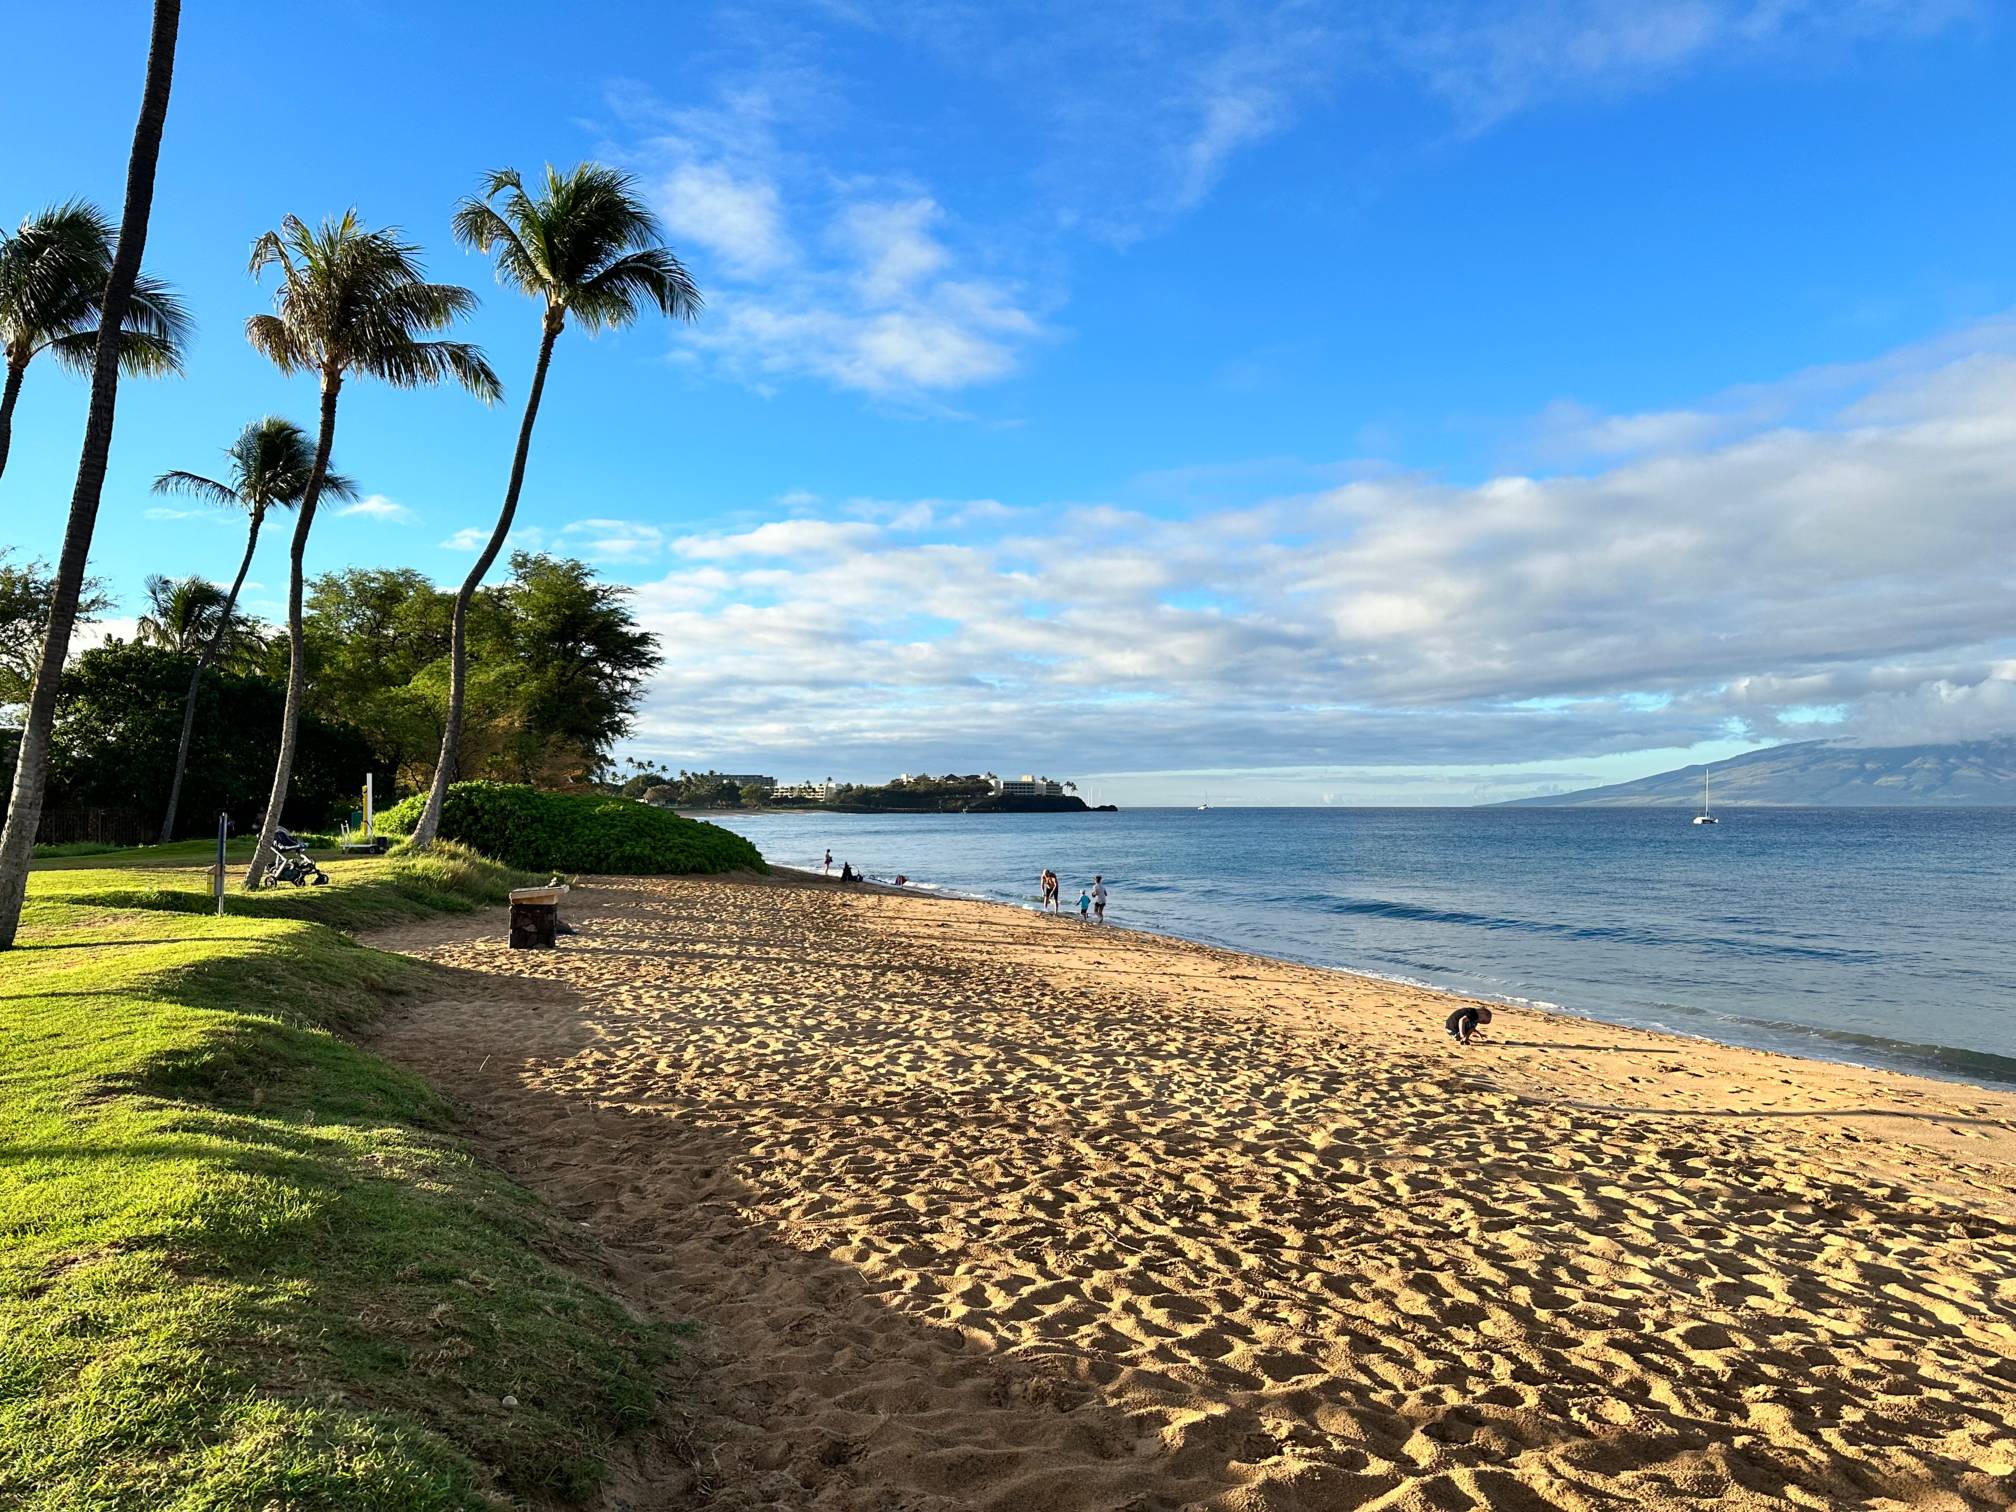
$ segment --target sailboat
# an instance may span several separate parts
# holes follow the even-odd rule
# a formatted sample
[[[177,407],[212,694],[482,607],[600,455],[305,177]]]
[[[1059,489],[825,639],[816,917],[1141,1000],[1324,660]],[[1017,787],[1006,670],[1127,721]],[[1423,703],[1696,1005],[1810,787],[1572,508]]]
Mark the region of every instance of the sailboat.
[[[1709,776],[1709,768],[1704,764],[1703,779],[1704,783],[1703,806],[1702,812],[1693,818],[1692,823],[1696,825],[1713,825],[1720,822],[1710,813]]]

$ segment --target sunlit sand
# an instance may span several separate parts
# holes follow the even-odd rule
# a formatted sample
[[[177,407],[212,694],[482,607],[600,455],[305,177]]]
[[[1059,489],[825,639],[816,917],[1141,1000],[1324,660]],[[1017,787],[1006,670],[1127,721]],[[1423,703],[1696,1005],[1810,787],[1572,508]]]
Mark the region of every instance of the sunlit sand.
[[[683,1430],[627,1463],[604,1506],[907,1508],[2008,1507],[2016,1502],[2016,1096],[1706,1045],[1504,1008],[1483,1043],[1460,1050],[1441,1031],[1449,1000],[1389,984],[1002,908],[789,880],[612,880],[569,900],[580,934],[552,953],[506,951],[501,915],[401,927],[372,941],[456,968],[438,993],[391,1016],[378,1043],[455,1099],[487,1152],[598,1238],[632,1307],[656,1319],[693,1321]]]

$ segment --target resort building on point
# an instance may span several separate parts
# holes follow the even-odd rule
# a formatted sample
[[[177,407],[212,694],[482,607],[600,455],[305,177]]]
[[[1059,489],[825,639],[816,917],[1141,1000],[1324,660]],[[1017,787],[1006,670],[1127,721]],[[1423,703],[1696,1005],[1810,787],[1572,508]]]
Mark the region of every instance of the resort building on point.
[[[1016,797],[1064,797],[1065,784],[1048,778],[1025,774],[1018,778],[994,778],[993,791],[1001,796]]]
[[[819,783],[811,782],[773,786],[774,795],[778,797],[823,800],[833,798],[840,793],[842,785],[829,780]]]

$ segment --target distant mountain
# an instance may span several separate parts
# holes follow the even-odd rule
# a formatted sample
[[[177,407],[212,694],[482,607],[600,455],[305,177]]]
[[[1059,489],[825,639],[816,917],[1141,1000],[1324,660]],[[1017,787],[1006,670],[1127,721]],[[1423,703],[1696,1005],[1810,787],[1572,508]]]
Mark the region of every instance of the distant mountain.
[[[1748,753],[1711,765],[1714,807],[1811,806],[2016,806],[2016,737],[1956,744],[1876,748],[1825,740],[1794,743]],[[1631,806],[1695,807],[1701,800],[1703,767],[1694,765],[1631,782],[1521,800],[1499,806],[1616,807]]]

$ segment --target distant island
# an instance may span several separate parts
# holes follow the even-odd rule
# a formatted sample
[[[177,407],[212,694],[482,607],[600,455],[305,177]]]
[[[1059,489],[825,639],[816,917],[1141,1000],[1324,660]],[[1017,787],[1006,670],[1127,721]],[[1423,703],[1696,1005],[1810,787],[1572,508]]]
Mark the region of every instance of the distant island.
[[[832,781],[781,784],[768,775],[680,772],[673,776],[646,768],[613,789],[618,794],[661,807],[690,811],[809,810],[828,812],[891,813],[1045,813],[1118,811],[1111,804],[1094,808],[1076,794],[1074,783],[1031,775],[1005,779],[992,773],[936,776],[906,773],[884,784],[851,784]]]
[[[1711,764],[1714,807],[1945,807],[2016,806],[2016,736],[1997,739],[1939,745],[1867,747],[1840,740],[1812,740],[1767,748]],[[1701,803],[1703,765],[1696,764],[1631,782],[1516,800],[1492,806],[1559,807],[1696,807]]]

